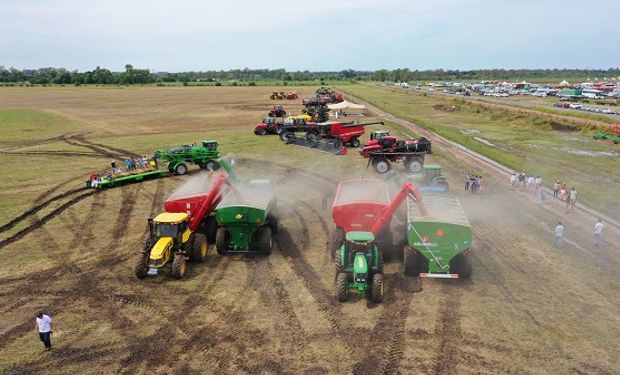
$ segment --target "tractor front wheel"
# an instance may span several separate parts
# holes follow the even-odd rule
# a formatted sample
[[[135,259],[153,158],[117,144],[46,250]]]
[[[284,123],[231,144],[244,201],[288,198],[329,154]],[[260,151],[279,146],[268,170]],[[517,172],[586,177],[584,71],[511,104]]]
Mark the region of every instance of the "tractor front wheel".
[[[383,299],[384,290],[383,275],[379,273],[377,273],[373,275],[372,280],[371,297],[371,301],[374,303],[381,303]]]
[[[421,160],[418,158],[413,157],[415,158],[410,158],[406,163],[406,167],[409,171],[413,173],[417,173],[421,172],[423,164]]]
[[[273,215],[268,215],[267,219],[267,223],[273,234],[274,234],[278,233],[279,229],[279,223],[277,217]]]
[[[213,160],[206,161],[204,169],[207,170],[215,170],[219,169],[219,163]]]
[[[270,255],[272,248],[272,229],[268,226],[262,226],[257,229],[258,245],[258,252],[263,255]]]
[[[333,258],[336,253],[337,253],[341,246],[343,241],[344,241],[344,232],[342,228],[338,227],[332,231],[329,241],[329,244],[330,254]]]
[[[350,141],[349,144],[350,142],[351,147],[356,148],[358,148],[360,146],[360,142],[358,138],[357,137],[353,137]]]
[[[265,128],[261,128],[259,131],[259,135],[263,136],[266,135],[267,135],[267,130]]]
[[[207,240],[205,235],[201,233],[194,233],[191,239],[191,245],[190,260],[197,262],[205,262],[208,250]]]
[[[139,279],[143,279],[147,277],[149,269],[149,254],[147,253],[140,253],[138,256],[137,261],[134,268],[134,272],[137,278]]]
[[[390,165],[388,160],[382,157],[375,159],[373,162],[375,169],[378,173],[385,173],[390,170]]]
[[[181,163],[177,165],[175,169],[175,173],[178,175],[183,175],[187,173],[187,166],[183,163]]]
[[[340,262],[340,251],[336,251],[333,257],[335,265],[335,270],[336,278],[340,273],[344,272],[344,267]]]
[[[216,236],[215,240],[217,253],[221,255],[227,255],[228,251],[229,235],[228,231],[224,228],[218,228],[216,232]]]
[[[184,277],[186,272],[186,261],[185,257],[181,254],[175,254],[174,257],[174,261],[173,259],[171,274],[172,272],[172,277],[176,279],[180,279]]]
[[[346,273],[342,272],[337,275],[336,280],[336,296],[339,302],[346,302],[348,299],[349,295],[348,282],[348,278]]]

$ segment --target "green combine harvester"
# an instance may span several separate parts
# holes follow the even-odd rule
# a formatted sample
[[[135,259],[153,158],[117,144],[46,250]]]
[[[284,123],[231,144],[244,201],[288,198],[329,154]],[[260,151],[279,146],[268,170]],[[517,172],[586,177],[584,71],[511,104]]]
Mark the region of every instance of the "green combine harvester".
[[[216,249],[219,254],[258,252],[264,255],[270,255],[272,248],[272,235],[278,231],[278,221],[275,213],[277,205],[273,187],[269,180],[254,180],[247,184],[233,186],[231,190],[222,200],[216,208],[216,219],[218,227],[216,234]]]
[[[424,193],[423,210],[419,204],[408,198],[407,205],[407,245],[404,249],[404,271],[406,275],[437,278],[457,278],[470,279],[472,272],[471,256],[472,236],[472,228],[457,197],[453,195],[437,193]]]
[[[171,148],[167,150],[155,150],[155,160],[167,162],[167,167],[169,171],[178,175],[182,175],[186,174],[188,169],[187,164],[194,164],[203,169],[210,170],[214,170],[219,168],[217,160],[221,155],[218,149],[218,142],[211,140],[203,140],[201,144],[184,145]]]

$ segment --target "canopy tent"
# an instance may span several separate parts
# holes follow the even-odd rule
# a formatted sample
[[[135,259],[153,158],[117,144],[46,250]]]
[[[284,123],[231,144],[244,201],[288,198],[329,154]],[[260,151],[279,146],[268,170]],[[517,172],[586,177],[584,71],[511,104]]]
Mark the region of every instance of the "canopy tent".
[[[347,101],[344,101],[339,103],[333,104],[328,104],[328,108],[331,110],[352,109],[362,110],[366,108],[364,105],[355,104]]]

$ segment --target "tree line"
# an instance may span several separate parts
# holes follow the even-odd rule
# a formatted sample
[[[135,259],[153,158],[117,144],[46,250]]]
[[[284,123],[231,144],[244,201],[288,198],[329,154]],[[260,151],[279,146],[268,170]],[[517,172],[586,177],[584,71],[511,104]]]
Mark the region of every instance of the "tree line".
[[[284,69],[240,69],[212,71],[164,72],[153,73],[148,69],[138,69],[127,63],[123,72],[113,72],[108,69],[97,66],[94,70],[82,72],[50,67],[21,70],[0,66],[0,83],[63,84],[128,84],[173,83],[237,81],[245,82],[264,81],[321,81],[325,80],[338,81],[369,81],[392,82],[427,81],[463,81],[541,79],[563,79],[591,77],[620,77],[620,68],[598,69],[491,69],[469,70],[413,70],[402,68],[390,70],[384,69],[373,71],[348,70],[316,72],[308,71],[288,71]]]

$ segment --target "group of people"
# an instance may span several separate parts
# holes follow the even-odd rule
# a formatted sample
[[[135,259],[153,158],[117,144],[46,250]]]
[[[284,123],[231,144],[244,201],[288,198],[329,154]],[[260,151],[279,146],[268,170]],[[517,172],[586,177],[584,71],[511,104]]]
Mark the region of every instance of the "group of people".
[[[473,193],[481,192],[483,189],[483,179],[481,175],[477,175],[466,173],[465,178],[465,191],[470,191]]]
[[[96,188],[99,183],[103,180],[109,180],[113,178],[118,175],[125,173],[129,173],[132,171],[139,171],[147,169],[152,169],[157,167],[156,162],[145,155],[144,156],[135,158],[128,158],[124,160],[125,168],[118,167],[116,161],[111,162],[111,171],[106,174],[102,175],[98,173],[94,173],[89,176],[89,187]]]
[[[567,190],[566,182],[556,181],[553,186],[553,191],[554,197],[559,199],[562,201],[566,202],[566,206],[567,212],[573,211],[576,204],[577,195],[577,191],[574,186],[569,190]]]
[[[539,192],[543,185],[543,181],[541,177],[537,176],[527,175],[524,170],[519,173],[513,172],[510,178],[510,186],[511,190],[521,190],[533,193]]]
[[[597,223],[594,226],[592,237],[592,241],[595,246],[600,247],[602,239],[602,235],[604,231],[604,225],[601,219],[598,219]],[[554,234],[553,247],[561,247],[564,242],[564,224],[560,221],[556,226],[554,230]]]
[[[144,156],[135,158],[134,159],[130,158],[124,160],[124,163],[126,167],[126,171],[129,171],[141,169],[146,169],[151,167],[150,161],[149,160],[145,154]],[[113,165],[113,170],[115,166],[116,165]],[[116,163],[111,163],[114,164]]]

